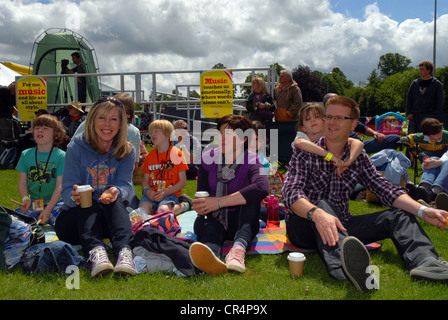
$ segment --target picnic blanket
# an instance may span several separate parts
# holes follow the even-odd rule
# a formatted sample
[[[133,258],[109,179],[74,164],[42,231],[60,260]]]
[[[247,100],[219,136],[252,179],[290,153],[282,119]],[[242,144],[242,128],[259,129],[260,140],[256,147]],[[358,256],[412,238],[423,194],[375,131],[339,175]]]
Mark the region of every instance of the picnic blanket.
[[[293,251],[305,253],[310,252],[316,252],[313,250],[300,248],[293,245],[290,241],[286,233],[286,228],[285,221],[281,221],[279,227],[275,228],[261,228],[255,238],[252,240],[251,247],[245,254],[280,254],[286,252],[293,252]],[[181,227],[181,233],[194,232],[193,229],[194,221],[198,214],[194,211],[188,211],[178,216],[178,220]],[[226,241],[223,245],[223,254],[227,254],[233,245],[233,241]],[[381,247],[381,243],[374,243],[366,245],[367,250],[374,250]]]
[[[253,240],[250,250],[245,253],[249,254],[280,254],[287,251],[312,252],[313,251],[294,246],[289,240],[286,234],[285,222],[282,220],[279,228],[260,229],[257,235]],[[194,221],[198,214],[194,211],[188,211],[178,216],[178,220],[181,227],[181,233],[194,232],[193,229]],[[223,254],[227,254],[232,246],[233,242],[231,241],[226,241],[223,245]]]
[[[284,252],[290,251],[294,251],[306,253],[307,252],[314,252],[314,250],[305,249],[294,246],[289,240],[286,234],[286,227],[284,227],[284,221],[281,221],[280,227],[272,228],[268,228],[260,229],[257,235],[252,241],[251,247],[245,254],[280,254]],[[223,245],[223,254],[227,254],[233,245],[233,241],[226,241]]]
[[[255,238],[252,240],[251,247],[245,254],[280,254],[286,252],[300,252],[304,253],[315,252],[314,250],[300,248],[293,245],[290,241],[286,233],[286,228],[285,221],[281,221],[279,227],[275,228],[261,228]],[[177,216],[177,219],[181,228],[181,234],[189,233],[194,234],[194,222],[197,216],[196,212],[192,210],[184,213]],[[50,242],[58,240],[53,228],[49,226],[45,227],[46,242]],[[223,254],[227,254],[233,245],[233,241],[226,241],[223,245]],[[365,246],[369,250],[374,250],[381,247],[381,243],[373,243]],[[107,244],[110,241],[106,241]],[[78,248],[79,246],[74,246]]]

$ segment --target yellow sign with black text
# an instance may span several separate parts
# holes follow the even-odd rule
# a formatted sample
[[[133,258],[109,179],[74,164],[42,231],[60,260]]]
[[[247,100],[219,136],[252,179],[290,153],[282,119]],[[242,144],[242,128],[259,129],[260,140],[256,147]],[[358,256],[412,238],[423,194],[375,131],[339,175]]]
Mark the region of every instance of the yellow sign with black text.
[[[233,75],[232,70],[210,70],[208,71],[201,71],[200,76],[200,98],[202,113],[204,118],[220,118],[233,113]]]
[[[47,84],[46,77],[32,76],[27,76],[21,77],[16,81],[16,105],[19,113],[20,121],[33,121],[36,117],[35,112],[41,109],[47,109]]]

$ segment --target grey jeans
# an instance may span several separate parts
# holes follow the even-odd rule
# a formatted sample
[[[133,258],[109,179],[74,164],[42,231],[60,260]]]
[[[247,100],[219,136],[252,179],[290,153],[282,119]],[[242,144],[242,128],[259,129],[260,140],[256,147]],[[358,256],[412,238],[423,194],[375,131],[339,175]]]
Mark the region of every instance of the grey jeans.
[[[337,280],[341,280],[346,279],[345,275],[342,270],[342,265],[340,256],[341,250],[341,244],[344,238],[348,236],[353,236],[357,238],[362,242],[366,244],[390,238],[393,242],[405,266],[408,271],[420,265],[438,258],[438,255],[431,241],[417,220],[415,216],[405,211],[398,209],[388,209],[383,211],[367,214],[353,216],[344,226],[348,232],[343,232],[339,231],[339,242],[334,246],[324,245],[315,225],[311,222],[296,215],[291,216],[286,223],[288,236],[292,243],[299,247],[316,250],[325,264],[330,275]],[[328,213],[340,218],[337,208],[327,201],[319,201],[316,205],[324,210]]]

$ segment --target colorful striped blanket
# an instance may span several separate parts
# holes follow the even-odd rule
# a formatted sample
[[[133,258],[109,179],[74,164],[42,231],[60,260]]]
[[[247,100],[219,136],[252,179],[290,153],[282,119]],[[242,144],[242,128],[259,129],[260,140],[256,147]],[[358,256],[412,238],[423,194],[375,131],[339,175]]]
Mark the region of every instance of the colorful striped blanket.
[[[297,251],[305,253],[308,252],[313,252],[315,251],[296,247],[289,240],[286,234],[286,227],[282,226],[285,224],[282,220],[280,227],[274,228],[264,229],[260,229],[258,233],[252,242],[251,248],[245,253],[250,254],[280,254],[284,252],[291,251]],[[233,243],[230,241],[226,241],[223,245],[223,253],[227,254],[231,248]]]
[[[286,234],[285,222],[281,220],[280,227],[277,228],[261,229],[253,240],[251,247],[247,254],[280,254],[286,252],[296,251],[306,253],[315,251],[297,247],[290,242]],[[180,225],[182,233],[190,231],[193,232],[193,227],[197,214],[195,211],[189,211],[182,214],[177,217]],[[223,245],[223,253],[227,254],[232,246],[232,241],[226,241]],[[373,243],[365,246],[369,250],[374,250],[380,248],[381,244],[377,243]]]
[[[299,248],[291,244],[286,234],[286,228],[283,220],[278,228],[260,229],[256,237],[253,239],[251,247],[247,254],[280,254],[284,252],[289,251],[312,252],[312,250],[310,250]],[[178,216],[178,220],[181,227],[181,233],[194,232],[193,227],[197,214],[195,211],[189,211]],[[223,245],[223,253],[226,255],[232,246],[232,241],[226,241]]]

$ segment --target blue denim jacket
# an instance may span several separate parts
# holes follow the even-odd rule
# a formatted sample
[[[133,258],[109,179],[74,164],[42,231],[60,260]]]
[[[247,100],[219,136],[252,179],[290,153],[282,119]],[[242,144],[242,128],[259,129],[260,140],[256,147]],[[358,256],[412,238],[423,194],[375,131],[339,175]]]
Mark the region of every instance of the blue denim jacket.
[[[58,240],[53,242],[36,244],[28,248],[21,258],[21,265],[24,273],[30,273],[35,272],[40,273],[51,272],[55,271],[59,273],[65,273],[67,267],[73,265],[82,268],[87,267],[87,261],[84,257],[79,255],[77,251],[69,244],[62,241]]]
[[[4,246],[5,248],[3,253],[5,258],[6,265],[8,269],[11,269],[19,263],[22,256],[29,245],[31,237],[31,226],[28,224],[20,220],[16,216],[11,216],[12,222],[10,226],[9,233],[5,241]]]

